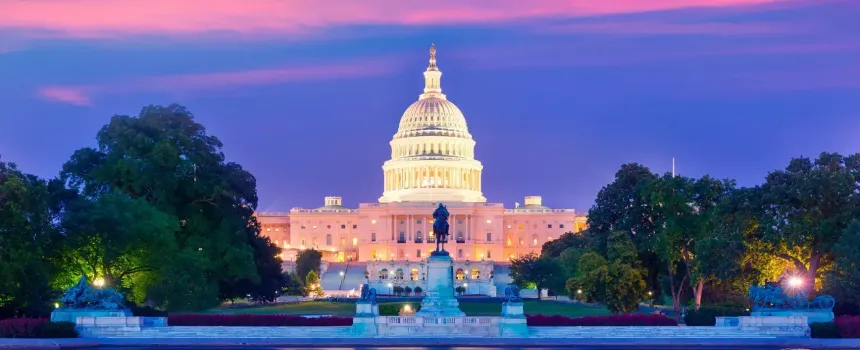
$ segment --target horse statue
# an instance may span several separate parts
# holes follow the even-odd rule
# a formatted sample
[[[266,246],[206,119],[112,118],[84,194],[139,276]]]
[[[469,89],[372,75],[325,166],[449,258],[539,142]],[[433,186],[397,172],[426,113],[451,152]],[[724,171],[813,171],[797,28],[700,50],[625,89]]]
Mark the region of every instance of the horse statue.
[[[763,286],[750,286],[748,298],[752,301],[752,311],[777,310],[832,310],[835,304],[835,299],[831,296],[819,296],[810,301],[806,290],[802,288],[796,288],[791,295],[786,294],[781,284],[782,278],[780,281],[773,283],[767,283]]]
[[[61,299],[63,308],[84,309],[119,310],[124,309],[123,301],[124,299],[122,295],[109,287],[93,288],[88,282],[85,276],[81,276],[79,282],[67,290]]]
[[[448,221],[449,213],[447,210],[446,206],[440,203],[437,208],[432,214],[434,219],[433,228],[433,232],[436,238],[436,252],[444,253],[444,243],[447,243],[449,232],[449,226]]]

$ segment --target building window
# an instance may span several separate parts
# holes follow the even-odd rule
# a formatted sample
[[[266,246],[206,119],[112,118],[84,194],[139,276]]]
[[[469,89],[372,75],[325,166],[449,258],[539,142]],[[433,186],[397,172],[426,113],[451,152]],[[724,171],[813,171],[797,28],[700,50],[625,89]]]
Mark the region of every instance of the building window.
[[[354,237],[352,240],[352,244],[353,246],[357,246],[358,242],[358,239]]]
[[[559,228],[563,228],[562,229],[564,228],[564,224],[559,224]]]
[[[306,244],[306,243],[305,239],[301,239],[301,244],[302,248],[304,248]]]
[[[316,229],[317,227],[318,226],[314,225],[313,224],[312,229]]]
[[[343,236],[340,241],[340,245],[343,246],[345,245],[345,239]]]
[[[486,241],[488,242],[492,241],[492,234],[491,232],[487,232],[486,235]]]
[[[512,245],[512,241],[510,237],[508,237],[507,240],[507,246],[511,246]]]
[[[353,225],[352,226],[353,229],[357,229],[357,225],[355,224]]]
[[[552,228],[552,224],[548,224],[548,228],[551,229]]]
[[[519,224],[518,227],[518,229],[523,229],[524,227],[524,225],[523,224]]]
[[[455,277],[457,280],[461,280],[465,279],[465,274],[463,269],[461,268],[459,268],[456,270]]]
[[[331,225],[327,225],[327,229],[331,229]]]
[[[275,228],[275,231],[278,232],[279,230],[279,228]]]
[[[400,232],[399,235],[398,243],[405,243],[406,241],[406,239],[405,232]]]
[[[387,279],[389,274],[388,270],[386,269],[382,269],[379,273],[379,279]]]
[[[421,258],[422,257],[422,253],[421,249],[417,249],[416,252],[416,256],[417,258]]]
[[[423,243],[423,235],[421,231],[417,231],[415,237],[415,242],[418,243]],[[420,255],[419,256],[420,258]]]
[[[417,268],[412,268],[410,272],[410,276],[411,280],[416,281],[417,281],[419,276],[418,277],[419,272]],[[418,252],[420,257],[420,249]]]
[[[377,233],[373,232],[371,234],[371,240],[372,242],[376,242],[376,234]]]
[[[418,224],[422,224],[422,220],[421,219],[417,219],[416,222]]]
[[[374,260],[377,258],[377,254],[375,250],[372,250],[371,253],[371,259],[375,259]]]
[[[271,228],[267,228],[266,231],[269,232],[271,231]]]
[[[458,249],[458,258],[462,258],[463,256],[463,249]]]
[[[486,220],[487,225],[488,224],[491,224],[491,220],[487,219],[489,220]]]
[[[463,220],[462,219],[458,219],[457,222],[457,224],[463,224]]]
[[[345,229],[346,227],[346,225],[342,224],[341,227],[341,229]]]
[[[487,253],[487,258],[490,259],[492,258],[491,251],[492,250],[488,250]]]
[[[538,242],[537,235],[533,235],[533,246],[537,246]]]
[[[471,277],[471,279],[480,279],[480,270],[477,268],[472,268]]]
[[[376,220],[374,219],[375,220],[371,220],[372,225],[373,224],[376,224]]]
[[[401,219],[400,224],[404,224],[405,222],[406,221],[402,220]]]
[[[507,225],[507,228],[510,229],[512,228],[512,225],[508,224],[510,225]]]
[[[463,235],[463,232],[457,232],[456,241],[458,243],[465,243],[465,239]]]
[[[301,229],[305,229],[305,225],[301,225],[300,228]]]
[[[403,280],[404,278],[404,273],[402,269],[399,268],[396,270],[395,279],[399,280]]]

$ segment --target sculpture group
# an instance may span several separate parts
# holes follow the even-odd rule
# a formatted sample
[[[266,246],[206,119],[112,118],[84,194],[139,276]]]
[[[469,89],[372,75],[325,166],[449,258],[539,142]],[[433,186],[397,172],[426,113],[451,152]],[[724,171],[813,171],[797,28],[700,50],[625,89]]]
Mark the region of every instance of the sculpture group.
[[[87,281],[86,277],[82,276],[78,283],[67,290],[61,300],[63,308],[81,309],[118,310],[124,309],[123,302],[123,296],[110,287],[100,288],[93,288]]]
[[[749,294],[748,298],[752,301],[752,311],[791,310],[822,310],[831,311],[835,304],[835,299],[830,296],[819,296],[811,300],[808,297],[806,290],[802,288],[797,288],[792,295],[785,294],[782,284],[767,284],[764,286],[751,286],[749,289]]]

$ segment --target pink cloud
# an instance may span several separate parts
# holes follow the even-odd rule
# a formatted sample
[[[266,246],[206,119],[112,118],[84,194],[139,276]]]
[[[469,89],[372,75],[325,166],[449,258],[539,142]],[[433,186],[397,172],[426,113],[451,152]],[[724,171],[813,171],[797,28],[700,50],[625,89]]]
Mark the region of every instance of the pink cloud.
[[[38,95],[44,99],[82,106],[91,105],[94,97],[100,95],[123,94],[139,92],[156,92],[179,93],[252,86],[270,85],[295,82],[353,78],[383,75],[397,70],[402,61],[398,55],[359,60],[353,62],[250,70],[197,74],[192,74],[145,77],[109,84],[48,86],[38,90]]]
[[[498,0],[476,1],[447,0],[427,1],[378,0],[371,2],[347,0],[213,0],[41,0],[37,1],[0,1],[0,28],[31,30],[62,36],[99,38],[129,35],[192,35],[219,32],[237,33],[250,36],[307,34],[323,28],[356,25],[416,25],[481,23],[542,17],[581,16],[667,10],[691,7],[718,7],[786,2],[790,0],[568,0]]]
[[[57,101],[78,106],[90,106],[92,103],[89,93],[90,88],[81,86],[77,87],[71,86],[50,86],[39,89],[38,94],[41,97],[48,100]]]
[[[624,35],[759,35],[792,33],[798,30],[797,25],[790,26],[782,23],[728,23],[722,22],[700,23],[680,23],[645,21],[612,21],[606,22],[574,23],[548,26],[537,29],[540,32],[574,34],[578,33]]]

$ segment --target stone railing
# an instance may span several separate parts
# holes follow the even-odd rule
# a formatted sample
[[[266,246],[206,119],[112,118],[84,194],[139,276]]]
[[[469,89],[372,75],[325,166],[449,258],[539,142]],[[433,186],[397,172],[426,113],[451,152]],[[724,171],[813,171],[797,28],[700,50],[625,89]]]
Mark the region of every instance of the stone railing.
[[[382,318],[383,323],[389,326],[432,326],[471,325],[498,325],[500,317],[443,317],[421,316],[386,316]]]
[[[306,213],[329,214],[349,214],[358,213],[358,210],[354,209],[311,209],[297,208],[293,208],[289,213]]]
[[[258,212],[254,214],[259,217],[288,217],[290,213],[288,212]]]
[[[506,209],[505,212],[506,214],[527,213],[549,213],[570,214],[575,214],[575,209],[545,209],[523,208],[517,208],[515,209]]]

